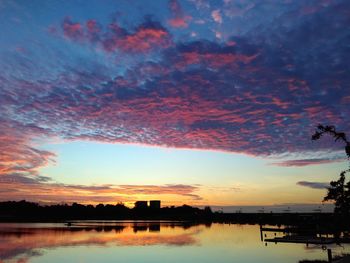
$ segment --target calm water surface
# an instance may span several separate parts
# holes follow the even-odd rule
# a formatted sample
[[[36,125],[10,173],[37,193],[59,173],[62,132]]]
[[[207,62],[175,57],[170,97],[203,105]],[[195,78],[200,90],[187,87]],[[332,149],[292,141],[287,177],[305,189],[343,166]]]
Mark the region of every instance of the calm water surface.
[[[225,224],[197,225],[185,225],[173,222],[95,222],[74,222],[71,227],[60,224],[0,224],[0,263],[14,262],[19,263],[31,262],[35,263],[90,262],[153,262],[180,262],[203,263],[222,262],[271,263],[280,262],[287,263],[291,262],[295,263],[302,259],[326,259],[327,255],[319,246],[307,246],[300,244],[280,244],[268,243],[267,247],[260,239],[259,225],[232,225]],[[334,253],[349,252],[348,248],[333,246]],[[271,237],[275,234],[270,232]]]

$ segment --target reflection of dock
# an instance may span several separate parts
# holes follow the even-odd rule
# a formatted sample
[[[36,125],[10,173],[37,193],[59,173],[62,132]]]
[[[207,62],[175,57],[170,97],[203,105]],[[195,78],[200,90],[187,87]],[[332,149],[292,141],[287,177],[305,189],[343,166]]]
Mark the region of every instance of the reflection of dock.
[[[297,236],[291,236],[277,237],[268,239],[264,239],[265,242],[284,243],[293,243],[312,244],[323,245],[336,243],[336,240],[333,238],[327,238],[321,237],[299,236],[295,235]]]
[[[260,226],[260,231],[261,241],[265,242],[282,243],[292,243],[315,244],[322,245],[329,244],[350,243],[350,237],[343,237],[336,235],[333,233],[328,233],[324,230],[315,231],[309,230],[308,231],[299,228],[293,227],[276,228],[272,227],[266,227]],[[266,232],[270,232],[274,233],[274,237],[268,238]],[[279,234],[279,236],[276,235]],[[283,236],[280,235],[283,234]]]
[[[350,238],[347,234],[339,232],[333,232],[329,229],[322,229],[318,226],[309,229],[305,226],[301,227],[277,227],[264,227],[260,224],[260,237],[262,242],[265,242],[265,247],[269,243],[288,243],[305,244],[308,248],[308,245],[321,245],[323,250],[327,250],[328,262],[349,262],[350,258],[346,257],[340,261],[333,261],[332,252],[328,245],[335,244],[350,243]],[[267,237],[267,233],[272,232],[274,236],[272,237]]]

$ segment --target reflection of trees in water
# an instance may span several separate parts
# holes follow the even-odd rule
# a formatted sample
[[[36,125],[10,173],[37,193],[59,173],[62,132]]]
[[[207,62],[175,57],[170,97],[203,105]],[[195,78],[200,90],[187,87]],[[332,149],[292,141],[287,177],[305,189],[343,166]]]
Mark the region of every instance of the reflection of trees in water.
[[[194,237],[202,230],[197,227],[192,231],[188,231],[189,227],[188,224],[174,223],[157,223],[149,223],[145,222],[131,223],[124,225],[101,225],[81,222],[71,223],[71,226],[61,227],[45,227],[41,228],[31,227],[12,227],[8,225],[5,229],[0,229],[0,262],[3,263],[1,260],[7,260],[19,258],[17,262],[26,262],[24,258],[30,258],[39,255],[38,249],[42,249],[73,246],[88,246],[92,245],[115,246],[150,246],[154,245],[177,246],[184,246],[197,244],[198,240]],[[144,230],[141,232],[135,230],[135,228]],[[195,226],[199,224],[191,224]]]

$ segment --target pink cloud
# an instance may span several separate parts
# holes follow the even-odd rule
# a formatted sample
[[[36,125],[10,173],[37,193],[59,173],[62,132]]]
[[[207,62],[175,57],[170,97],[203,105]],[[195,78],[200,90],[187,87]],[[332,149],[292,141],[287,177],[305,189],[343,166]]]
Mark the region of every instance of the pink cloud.
[[[173,18],[168,20],[168,22],[172,27],[179,28],[184,28],[188,26],[188,21],[192,19],[188,16],[185,17],[179,17]]]
[[[172,14],[172,18],[169,19],[168,22],[169,25],[175,28],[184,28],[188,27],[188,23],[192,20],[192,17],[184,14],[184,13],[180,4],[177,0],[170,0],[169,3],[169,8]]]
[[[47,151],[35,149],[32,145],[32,139],[38,136],[46,134],[46,131],[40,129],[34,126],[25,126],[13,121],[0,121],[1,126],[0,135],[1,140],[0,143],[0,179],[3,174],[20,173],[37,174],[37,170],[41,167],[45,166],[50,162],[54,160],[55,154]]]
[[[157,28],[140,28],[134,33],[129,35],[122,39],[114,39],[113,44],[115,45],[109,46],[109,50],[116,48],[126,52],[139,53],[147,52],[157,47],[167,48],[170,44],[169,36],[168,32],[163,29]]]
[[[76,41],[82,44],[93,44],[101,47],[108,52],[120,51],[128,53],[146,53],[157,48],[166,48],[170,46],[172,42],[171,37],[168,31],[158,23],[150,20],[145,21],[144,23],[140,25],[133,31],[129,31],[123,28],[116,23],[112,23],[108,26],[108,30],[104,32],[102,26],[95,20],[86,20],[85,25],[74,22],[68,17],[63,20],[62,29],[65,37],[72,41]]]
[[[327,164],[337,162],[342,162],[346,160],[344,159],[336,159],[338,160],[330,159],[299,159],[297,160],[283,160],[285,161],[270,163],[273,165],[285,167],[301,167],[305,166],[314,165]]]
[[[251,55],[252,56],[242,54],[222,53],[205,53],[193,51],[185,52],[181,53],[177,62],[176,63],[176,67],[181,68],[187,67],[193,64],[207,65],[212,68],[218,68],[226,66],[237,67],[239,66],[239,63],[247,64],[253,61],[259,54]]]
[[[84,33],[82,25],[79,23],[72,22],[70,18],[68,17],[66,17],[63,22],[62,25],[64,36],[68,38],[73,40],[80,41],[84,39]]]
[[[25,175],[19,173],[15,174],[4,174],[0,175],[0,185],[1,189],[6,189],[6,191],[0,191],[0,200],[22,200],[24,199],[37,202],[52,203],[64,202],[69,203],[77,202],[82,203],[103,203],[134,202],[138,199],[140,195],[170,195],[174,196],[174,204],[176,198],[189,201],[193,200],[197,201],[202,199],[196,192],[200,189],[199,186],[179,184],[155,185],[85,185],[65,184],[54,182],[49,178],[37,175]]]
[[[88,39],[93,42],[99,41],[101,37],[100,35],[102,30],[102,28],[98,23],[96,20],[90,20],[86,21],[86,30]]]
[[[212,17],[215,22],[220,24],[224,21],[222,21],[221,11],[218,9],[213,11],[212,10],[211,15]]]

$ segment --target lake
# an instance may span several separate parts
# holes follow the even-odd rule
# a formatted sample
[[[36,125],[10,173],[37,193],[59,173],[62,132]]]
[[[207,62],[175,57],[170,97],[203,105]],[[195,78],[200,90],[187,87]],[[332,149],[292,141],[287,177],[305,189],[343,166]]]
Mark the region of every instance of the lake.
[[[0,223],[0,263],[12,262],[21,263],[34,262],[32,263],[93,262],[147,262],[151,263],[162,262],[184,262],[218,263],[222,262],[269,263],[281,262],[286,263],[295,263],[302,259],[327,259],[327,252],[318,245],[312,245],[277,243],[265,243],[261,241],[259,225],[218,224],[198,225],[185,224],[180,222],[112,221],[105,222],[80,221],[68,226],[62,223]],[[333,254],[349,252],[349,247],[344,247],[332,245]],[[267,233],[268,237],[273,237],[275,233]]]

